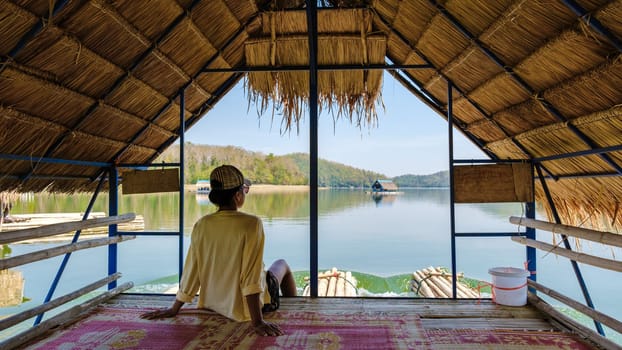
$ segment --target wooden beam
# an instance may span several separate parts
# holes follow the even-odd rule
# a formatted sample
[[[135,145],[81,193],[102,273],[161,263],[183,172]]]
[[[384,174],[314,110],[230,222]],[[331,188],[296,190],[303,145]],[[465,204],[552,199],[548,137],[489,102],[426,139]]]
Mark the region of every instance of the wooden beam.
[[[79,316],[100,304],[101,303],[133,287],[133,282],[127,282],[120,286],[104,293],[79,305],[73,307],[23,332],[0,343],[0,349],[13,349],[33,339],[42,335],[52,328],[70,324],[76,321]]]
[[[86,286],[73,292],[57,298],[49,302],[0,320],[0,329],[5,329],[37,315],[50,310],[56,307],[79,297],[100,287],[107,285],[108,283],[118,279],[121,277],[121,273],[118,272]]]
[[[25,229],[12,231],[0,232],[0,244],[6,244],[31,239],[51,236],[55,235],[94,227],[105,226],[131,221],[135,219],[135,214],[133,213],[122,214],[122,215],[91,219],[69,222],[47,225],[34,228]]]
[[[604,244],[622,247],[622,235],[606,232],[582,228],[560,224],[551,223],[544,221],[520,217],[510,216],[509,221],[514,224],[543,230],[555,233],[564,234],[570,236],[584,239]]]
[[[619,321],[607,315],[587,306],[582,304],[577,301],[534,281],[528,279],[528,285],[549,296],[575,309],[597,321],[622,334],[622,322]]]
[[[576,252],[560,247],[543,242],[522,237],[516,237],[510,237],[514,241],[530,247],[533,247],[545,251],[560,255],[575,261],[615,271],[622,272],[622,261],[618,261],[594,256],[588,254]]]
[[[528,299],[530,304],[534,306],[539,310],[548,315],[567,327],[568,327],[583,337],[586,338],[602,347],[604,349],[612,349],[622,350],[621,346],[602,336],[586,326],[572,319],[556,309],[537,296],[531,293],[528,293]]]
[[[42,250],[26,254],[4,259],[0,259],[0,270],[2,270],[17,266],[23,265],[29,263],[46,259],[63,254],[79,250],[100,246],[112,244],[137,238],[134,236],[116,236],[114,237],[110,237],[88,240]]]

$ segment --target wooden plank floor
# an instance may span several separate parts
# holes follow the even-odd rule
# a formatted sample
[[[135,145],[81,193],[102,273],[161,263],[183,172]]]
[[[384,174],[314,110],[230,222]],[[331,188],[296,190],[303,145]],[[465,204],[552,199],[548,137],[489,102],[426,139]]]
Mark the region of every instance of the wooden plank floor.
[[[299,311],[348,312],[363,312],[376,311],[386,313],[396,313],[411,312],[420,316],[424,328],[439,329],[495,329],[537,331],[546,331],[565,330],[561,325],[550,322],[544,314],[531,306],[513,307],[498,305],[489,300],[442,299],[384,298],[341,298],[337,297],[323,298],[297,297],[293,298],[281,298],[281,308],[285,310]],[[175,295],[143,295],[123,294],[104,303],[112,306],[128,308],[158,308],[169,307],[174,301]],[[189,304],[184,307],[195,307],[195,305]]]
[[[550,334],[556,331],[571,332],[569,329],[532,306],[512,307],[494,304],[491,300],[459,299],[395,298],[328,297],[317,298],[303,297],[285,298],[281,297],[281,309],[285,312],[306,312],[339,317],[344,315],[377,313],[385,318],[404,319],[416,319],[418,322],[408,323],[408,327],[422,327],[426,334],[446,334],[459,334],[470,331],[497,330],[501,333],[506,332],[523,335],[527,338],[532,337],[537,332],[541,334]],[[121,294],[100,304],[104,306],[126,309],[145,309],[170,307],[175,299],[175,295],[157,294]],[[618,348],[615,344],[611,347],[598,346],[590,342],[585,345],[594,349]],[[558,349],[557,345],[553,343],[545,347],[549,349]],[[184,308],[196,308],[195,304],[186,304]],[[520,345],[509,343],[510,348]],[[566,348],[559,344],[559,349]],[[416,337],[417,341],[424,339]],[[451,333],[453,329],[457,333]]]

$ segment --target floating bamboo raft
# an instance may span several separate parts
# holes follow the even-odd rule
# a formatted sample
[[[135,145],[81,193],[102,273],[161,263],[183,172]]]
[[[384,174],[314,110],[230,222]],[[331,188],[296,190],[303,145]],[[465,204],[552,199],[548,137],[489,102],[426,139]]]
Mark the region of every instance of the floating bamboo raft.
[[[68,222],[79,221],[83,219],[83,213],[43,213],[39,214],[25,214],[11,215],[12,218],[16,219],[16,222],[4,222],[0,227],[0,231],[12,231]],[[142,215],[136,215],[135,219],[131,221],[118,224],[117,226],[119,231],[144,231],[144,219]],[[71,238],[75,232],[67,232],[67,233],[49,237],[32,240],[22,241],[22,243],[29,243],[45,241],[64,241]],[[100,226],[83,229],[81,232],[82,235],[100,235],[107,234],[108,230],[108,226]],[[92,212],[87,219],[103,218],[107,216],[104,212]]]
[[[440,268],[428,267],[414,272],[411,282],[411,289],[416,292],[420,297],[437,298],[452,298],[452,289],[451,280],[452,276],[450,272],[445,271]],[[461,272],[457,276],[457,298],[480,298],[480,293],[476,290],[472,289],[459,280],[465,276]]]
[[[340,271],[336,268],[332,268],[332,270],[328,270],[323,273],[318,274],[318,296],[322,297],[326,296],[331,297],[357,297],[357,281],[350,271],[346,272]],[[303,291],[303,296],[310,296],[310,286],[306,285]],[[309,277],[305,277],[305,281],[309,281]]]

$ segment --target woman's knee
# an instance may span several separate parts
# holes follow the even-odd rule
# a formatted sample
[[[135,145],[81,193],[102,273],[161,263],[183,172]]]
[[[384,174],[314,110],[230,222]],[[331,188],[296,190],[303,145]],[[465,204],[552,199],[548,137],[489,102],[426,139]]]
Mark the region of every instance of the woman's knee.
[[[283,276],[288,273],[291,272],[290,268],[286,261],[283,259],[279,259],[275,261],[274,261],[269,270],[273,272],[274,274],[278,274],[279,276]]]

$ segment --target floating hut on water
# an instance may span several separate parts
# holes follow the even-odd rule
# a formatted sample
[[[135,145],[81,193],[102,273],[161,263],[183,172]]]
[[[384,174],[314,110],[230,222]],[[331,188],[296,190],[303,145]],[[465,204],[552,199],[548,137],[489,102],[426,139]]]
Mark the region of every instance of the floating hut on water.
[[[196,183],[196,193],[202,194],[206,194],[210,192],[211,188],[209,180],[198,180]]]
[[[372,184],[371,189],[373,194],[398,194],[398,186],[391,180],[377,180]]]
[[[108,238],[75,242],[49,251],[2,259],[2,270],[63,254],[67,262],[72,251],[109,244],[106,260],[108,275],[56,300],[54,282],[41,305],[0,321],[2,331],[34,317],[33,327],[0,343],[4,350],[35,342],[42,346],[63,335],[49,333],[84,317],[89,310],[97,317],[103,303],[129,314],[141,307],[169,306],[172,297],[124,294],[133,285],[119,274],[117,243],[138,237],[117,227],[136,216],[117,212],[120,182],[124,193],[132,175],[141,188],[127,187],[128,193],[178,191],[183,213],[183,134],[211,111],[236,84],[245,84],[249,100],[271,115],[271,105],[281,107],[283,131],[297,128],[305,113],[310,121],[310,275],[309,297],[284,299],[285,309],[299,311],[286,321],[305,326],[317,315],[323,317],[322,333],[335,335],[322,341],[341,339],[334,334],[355,333],[368,342],[381,333],[385,344],[404,340],[434,345],[435,339],[468,339],[478,342],[494,338],[499,349],[517,340],[550,348],[570,343],[578,347],[620,348],[610,337],[610,332],[622,332],[622,322],[596,308],[590,297],[591,284],[611,281],[584,281],[580,263],[621,273],[620,261],[574,251],[569,236],[621,248],[622,204],[622,3],[618,0],[575,1],[508,0],[504,1],[463,0],[275,1],[266,0],[58,1],[0,1],[0,191],[92,193],[94,198],[108,190],[109,208],[106,217],[1,233],[3,244],[74,230],[76,240],[85,227],[107,226]],[[361,128],[375,127],[383,77],[390,76],[447,122],[451,202],[450,219],[451,296],[440,301],[427,299],[319,298],[318,239],[318,152],[317,121],[320,108]],[[540,273],[536,249],[568,259],[584,300],[572,300],[550,286],[538,284],[536,273],[529,275],[529,305],[512,308],[481,300],[460,299],[457,271],[458,241],[467,245],[472,237],[505,238],[508,244],[524,244],[528,271]],[[455,203],[525,202],[524,217],[510,219],[524,229],[507,232],[483,232],[455,232]],[[454,159],[452,132],[459,132],[485,153],[487,159]],[[105,285],[107,291],[49,318],[48,311]],[[545,296],[568,305],[591,320],[589,326],[571,319],[554,308]],[[209,319],[216,334],[232,329],[244,335],[243,329],[207,312],[192,317]],[[181,163],[154,163],[161,152],[179,141]],[[184,236],[179,232],[141,232],[145,235],[178,237],[178,267],[182,273]],[[542,243],[540,231],[553,231],[561,245]],[[546,220],[535,220],[536,203],[547,212]],[[328,318],[348,317],[358,322],[328,322]],[[168,332],[156,332],[135,341],[148,341]],[[404,327],[400,337],[389,331],[399,324]],[[122,321],[106,321],[112,330]],[[105,342],[116,333],[106,329]],[[175,329],[175,324],[163,324],[166,330]],[[378,323],[382,317],[387,323],[384,329]]]

